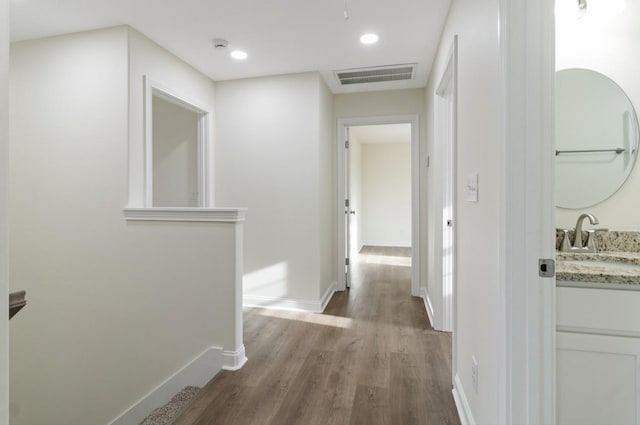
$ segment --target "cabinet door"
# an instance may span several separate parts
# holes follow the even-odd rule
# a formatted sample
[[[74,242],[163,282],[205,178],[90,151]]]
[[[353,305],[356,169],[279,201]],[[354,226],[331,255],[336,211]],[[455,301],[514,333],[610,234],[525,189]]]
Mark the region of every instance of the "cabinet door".
[[[557,332],[557,424],[640,424],[640,339],[627,337],[580,333]]]

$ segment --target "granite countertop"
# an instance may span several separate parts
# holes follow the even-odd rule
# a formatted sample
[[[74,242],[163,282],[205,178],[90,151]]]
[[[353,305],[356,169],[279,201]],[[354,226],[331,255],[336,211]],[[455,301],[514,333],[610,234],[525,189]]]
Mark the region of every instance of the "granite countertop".
[[[622,265],[636,265],[640,266],[640,252],[609,252],[587,253],[557,252],[556,257],[557,262],[556,267],[556,281],[575,283],[580,282],[590,284],[597,284],[601,287],[611,287],[616,286],[618,289],[626,287],[629,289],[640,290],[640,271],[625,268]],[[620,263],[622,268],[616,268],[614,265],[605,267],[596,265],[580,265],[567,263],[567,261],[597,261],[611,263]]]

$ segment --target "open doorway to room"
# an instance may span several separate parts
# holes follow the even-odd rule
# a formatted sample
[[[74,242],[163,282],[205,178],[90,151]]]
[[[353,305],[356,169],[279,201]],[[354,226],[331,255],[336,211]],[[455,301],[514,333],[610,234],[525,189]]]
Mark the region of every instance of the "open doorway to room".
[[[338,149],[339,245],[339,262],[340,266],[338,290],[350,288],[351,264],[361,252],[367,251],[366,261],[391,261],[404,264],[410,268],[411,294],[419,297],[418,208],[418,116],[400,117],[377,117],[342,119],[338,121]]]
[[[411,125],[407,123],[396,124],[368,125],[349,127],[349,174],[348,188],[349,200],[348,228],[349,242],[349,258],[353,261],[364,261],[382,263],[390,263],[411,267]]]

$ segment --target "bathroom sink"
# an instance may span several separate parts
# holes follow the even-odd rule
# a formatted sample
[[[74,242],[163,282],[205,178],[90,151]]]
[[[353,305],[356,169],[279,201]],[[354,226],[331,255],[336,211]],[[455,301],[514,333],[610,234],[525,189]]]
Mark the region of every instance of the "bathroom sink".
[[[623,263],[615,262],[597,261],[593,260],[565,260],[564,263],[571,265],[587,267],[598,267],[607,269],[611,269],[631,271],[636,271],[640,272],[640,265],[636,264]]]

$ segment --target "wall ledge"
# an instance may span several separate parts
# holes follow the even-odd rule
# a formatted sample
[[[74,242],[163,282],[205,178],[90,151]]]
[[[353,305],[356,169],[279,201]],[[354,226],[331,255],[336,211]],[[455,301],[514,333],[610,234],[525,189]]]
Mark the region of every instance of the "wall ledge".
[[[195,207],[191,208],[173,207],[151,207],[149,208],[127,208],[123,209],[124,219],[130,221],[162,221],[185,222],[224,222],[233,223],[245,221],[247,208],[199,208]]]

